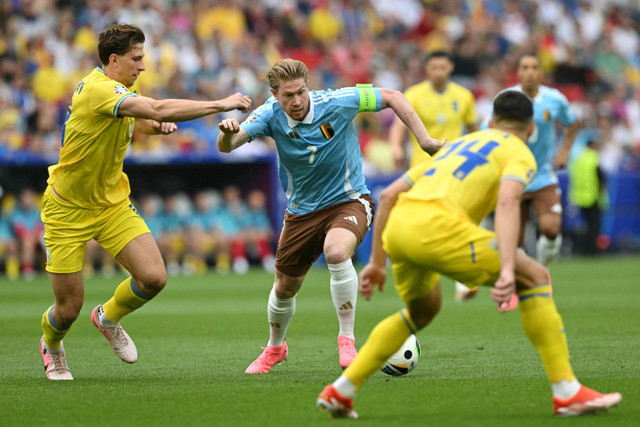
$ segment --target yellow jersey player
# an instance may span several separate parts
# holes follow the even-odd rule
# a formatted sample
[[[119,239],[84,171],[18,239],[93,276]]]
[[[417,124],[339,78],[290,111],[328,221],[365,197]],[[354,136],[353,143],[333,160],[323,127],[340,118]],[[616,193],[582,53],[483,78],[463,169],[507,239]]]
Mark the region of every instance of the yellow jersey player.
[[[407,307],[383,320],[374,328],[354,361],[334,383],[326,386],[317,399],[317,405],[334,416],[356,418],[352,403],[357,390],[409,337],[430,323],[441,308],[440,274],[444,274],[456,280],[475,285],[493,286],[491,296],[501,310],[515,293],[518,297],[522,323],[527,336],[539,353],[552,389],[554,412],[561,417],[605,410],[619,403],[622,397],[619,393],[601,394],[579,383],[572,370],[563,324],[552,297],[547,269],[518,248],[520,204],[524,190],[535,174],[536,161],[524,142],[533,131],[533,107],[530,99],[519,91],[506,91],[498,95],[494,101],[491,129],[468,134],[446,145],[429,161],[412,169],[384,190],[379,203],[370,261],[360,273],[360,290],[365,299],[370,299],[376,286],[382,290],[386,277],[386,252],[391,260],[396,289]],[[483,229],[477,224],[496,206],[496,232]]]
[[[467,89],[449,80],[454,68],[453,62],[445,51],[434,51],[428,57],[425,66],[426,80],[407,89],[404,94],[433,138],[440,140],[457,138],[463,134],[466,128],[468,132],[474,132],[477,128],[477,119],[473,94]],[[403,166],[407,158],[411,158],[408,164],[412,167],[429,158],[428,154],[419,146],[414,136],[410,135],[411,144],[410,157],[405,151],[404,145],[406,128],[400,119],[396,118],[392,125],[389,136],[395,162],[397,166]]]
[[[430,133],[440,140],[459,138],[466,131],[470,133],[477,130],[477,120],[474,97],[469,90],[449,80],[450,76],[454,69],[454,65],[449,55],[443,51],[434,51],[429,56],[425,65],[426,80],[407,89],[405,95]],[[405,126],[397,119],[392,125],[389,136],[395,162],[397,166],[405,165]],[[430,158],[417,144],[415,139],[411,134],[411,153],[409,165],[412,167]],[[455,300],[460,301],[469,299],[475,296],[478,288],[471,289],[460,282],[455,282]]]
[[[112,299],[92,310],[91,321],[107,338],[116,354],[126,363],[136,363],[137,348],[119,323],[122,317],[142,306],[164,288],[167,278],[163,261],[156,244],[145,223],[129,200],[130,187],[127,176],[123,171],[123,161],[134,129],[145,133],[170,134],[178,128],[174,122],[189,120],[215,113],[237,109],[248,111],[252,100],[238,93],[219,101],[156,100],[140,95],[138,76],[145,70],[143,46],[146,37],[138,27],[125,24],[110,25],[99,35],[98,52],[102,66],[96,68],[77,85],[65,122],[59,162],[49,168],[48,186],[43,197],[41,216],[44,224],[47,266],[56,302],[42,316],[43,336],[39,343],[47,378],[51,380],[73,380],[67,365],[62,339],[78,316],[83,304],[84,286],[82,278],[83,259],[87,242],[94,239],[110,253],[132,275],[118,285]]]

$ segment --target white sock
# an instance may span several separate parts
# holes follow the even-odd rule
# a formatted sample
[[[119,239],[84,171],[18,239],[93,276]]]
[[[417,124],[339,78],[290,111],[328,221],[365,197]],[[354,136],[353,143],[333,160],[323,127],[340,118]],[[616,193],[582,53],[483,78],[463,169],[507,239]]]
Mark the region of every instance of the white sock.
[[[270,336],[268,344],[269,347],[273,347],[282,345],[284,341],[288,326],[295,312],[295,296],[288,299],[280,299],[275,296],[275,283],[269,295],[268,308],[268,319],[270,326]]]
[[[330,289],[333,302],[337,313],[340,326],[340,330],[339,335],[354,339],[354,328],[356,304],[358,288],[358,276],[350,259],[339,264],[328,264],[328,268],[331,276],[330,281]]]
[[[456,292],[466,293],[470,291],[470,288],[461,283],[456,281],[455,284],[455,288]]]
[[[568,399],[574,396],[580,389],[581,385],[576,378],[571,382],[564,380],[551,384],[552,392],[554,397],[562,399]]]
[[[542,264],[546,266],[555,260],[560,250],[562,243],[562,235],[558,234],[554,240],[548,239],[545,235],[541,235],[538,240],[537,243],[536,259]]]
[[[48,353],[52,354],[56,354],[64,351],[64,347],[62,342],[61,340],[60,347],[57,349],[50,349],[46,344],[44,340],[43,341],[43,346],[47,352]]]
[[[350,380],[345,377],[341,375],[336,381],[332,384],[341,395],[348,398],[353,399],[356,394],[356,388],[354,384]]]
[[[110,328],[114,327],[118,324],[117,323],[110,320],[106,315],[102,306],[100,306],[98,310],[98,323],[104,328]]]

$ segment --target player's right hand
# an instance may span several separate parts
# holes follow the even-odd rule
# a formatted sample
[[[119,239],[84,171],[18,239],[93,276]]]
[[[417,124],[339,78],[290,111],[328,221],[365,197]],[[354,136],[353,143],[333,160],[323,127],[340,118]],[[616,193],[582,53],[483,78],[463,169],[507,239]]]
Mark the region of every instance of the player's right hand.
[[[502,268],[498,279],[495,283],[491,291],[491,297],[497,305],[499,311],[502,312],[507,311],[510,309],[512,297],[516,292],[515,272],[512,269]]]
[[[241,93],[236,93],[228,97],[223,100],[225,107],[225,111],[230,111],[236,109],[240,110],[241,112],[245,113],[249,111],[251,107],[251,100],[249,96],[244,95]]]
[[[377,286],[381,293],[383,290],[386,279],[386,268],[378,266],[369,262],[361,271],[359,276],[360,282],[360,286],[359,286],[361,295],[368,301],[373,294],[375,286]]]
[[[236,134],[239,132],[240,128],[240,124],[237,119],[231,118],[229,119],[225,119],[220,122],[218,126],[221,132],[225,133],[226,134]]]

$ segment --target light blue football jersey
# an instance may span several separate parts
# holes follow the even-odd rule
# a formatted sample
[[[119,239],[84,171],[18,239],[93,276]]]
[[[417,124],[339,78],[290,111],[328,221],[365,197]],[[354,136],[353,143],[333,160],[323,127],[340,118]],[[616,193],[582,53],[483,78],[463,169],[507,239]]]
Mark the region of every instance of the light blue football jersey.
[[[566,97],[559,90],[546,86],[540,85],[537,95],[533,98],[534,121],[537,128],[526,143],[534,155],[538,168],[536,176],[524,192],[533,192],[550,185],[557,184],[558,180],[553,168],[553,160],[556,154],[557,134],[555,121],[557,121],[566,126],[573,124],[578,117]],[[521,86],[517,85],[504,90],[517,90],[522,92]]]
[[[279,164],[279,175],[282,187],[288,199],[287,210],[293,214],[303,214],[315,211],[334,204],[358,198],[361,194],[370,194],[365,182],[362,166],[362,155],[353,120],[360,108],[361,89],[352,87],[335,90],[309,91],[310,101],[310,111],[302,121],[295,120],[285,114],[277,100],[273,96],[254,111],[241,125],[253,139],[260,136],[271,136],[276,142]],[[373,88],[375,95],[375,111],[379,111],[383,105],[379,89]]]

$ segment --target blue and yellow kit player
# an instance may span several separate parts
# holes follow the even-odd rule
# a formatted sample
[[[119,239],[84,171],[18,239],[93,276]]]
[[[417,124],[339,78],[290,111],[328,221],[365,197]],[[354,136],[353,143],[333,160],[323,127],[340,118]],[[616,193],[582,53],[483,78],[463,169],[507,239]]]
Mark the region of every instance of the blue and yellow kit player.
[[[618,404],[622,397],[619,393],[601,394],[580,384],[573,373],[563,324],[552,297],[547,269],[517,248],[521,200],[524,190],[535,174],[536,161],[524,142],[533,131],[533,108],[530,98],[518,91],[507,91],[498,95],[494,101],[492,128],[466,135],[446,145],[430,160],[417,166],[393,183],[381,194],[370,261],[361,272],[361,292],[366,299],[370,298],[376,285],[382,290],[386,276],[386,252],[391,260],[396,290],[407,307],[385,319],[375,327],[354,361],[334,383],[326,386],[317,399],[317,406],[335,416],[356,418],[357,414],[353,409],[353,399],[360,386],[413,334],[430,323],[440,310],[442,299],[439,280],[441,273],[461,282],[492,287],[491,296],[500,310],[515,293],[518,297],[521,320],[527,337],[538,351],[552,389],[555,415],[568,416],[604,410]],[[496,207],[496,232],[483,229],[477,224]]]
[[[474,96],[468,89],[450,80],[450,74],[454,71],[454,66],[449,54],[443,51],[435,51],[430,54],[426,61],[425,68],[427,79],[406,89],[404,94],[433,138],[440,140],[459,138],[465,131],[469,133],[477,130],[477,119]],[[393,149],[396,164],[404,164],[404,150],[398,151],[404,142],[404,127],[397,118],[393,124],[389,135],[390,143]],[[415,137],[410,133],[411,149],[409,167],[414,166],[428,159],[429,155],[422,150]]]
[[[98,53],[102,66],[96,68],[77,85],[65,122],[59,162],[49,168],[48,186],[43,196],[42,213],[47,260],[47,268],[56,302],[42,316],[43,336],[39,343],[47,378],[51,380],[72,380],[62,340],[79,314],[83,304],[84,288],[82,276],[83,261],[87,242],[93,239],[106,249],[131,275],[118,285],[112,299],[98,306],[91,313],[91,321],[107,339],[118,356],[127,363],[136,363],[138,349],[119,323],[121,318],[139,308],[161,291],[167,282],[163,259],[149,230],[129,199],[130,188],[127,176],[123,171],[123,161],[134,130],[150,134],[170,134],[178,128],[174,122],[194,119],[206,115],[238,108],[246,112],[250,106],[250,98],[238,93],[220,101],[156,100],[140,95],[138,76],[145,70],[143,45],[145,34],[135,25],[115,24],[106,28],[99,36]]]

